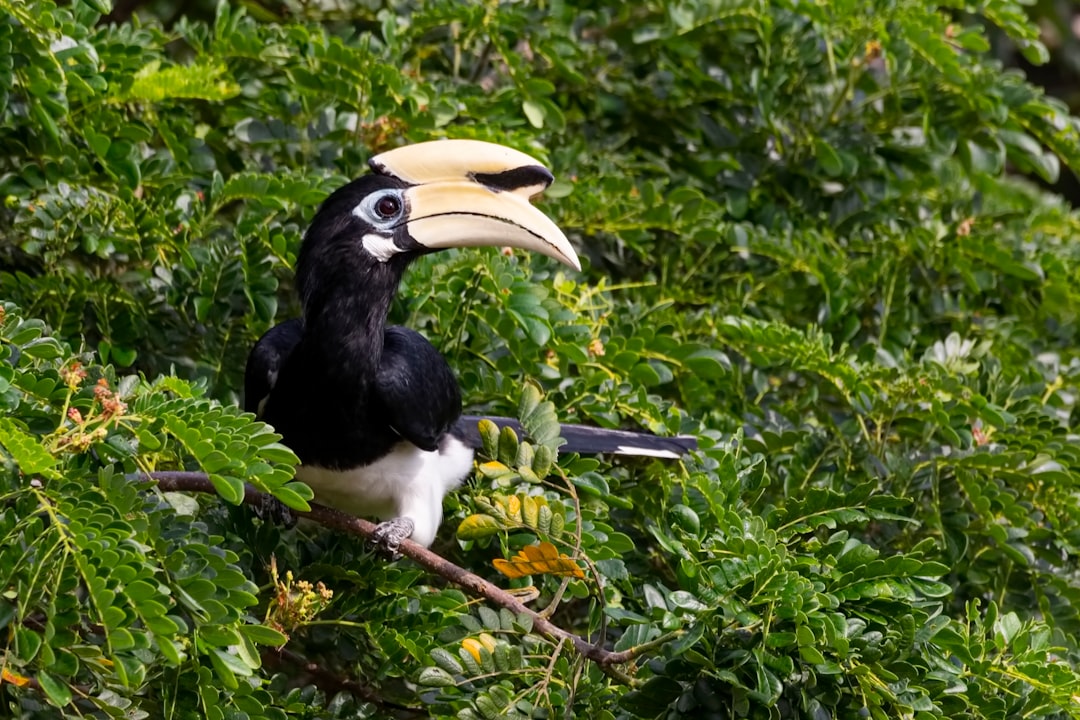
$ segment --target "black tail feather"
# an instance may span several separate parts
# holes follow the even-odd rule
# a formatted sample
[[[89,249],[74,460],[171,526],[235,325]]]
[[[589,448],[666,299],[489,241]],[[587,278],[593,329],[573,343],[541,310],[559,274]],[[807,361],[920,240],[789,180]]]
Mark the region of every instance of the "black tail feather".
[[[691,436],[664,437],[646,433],[607,429],[580,425],[562,424],[560,434],[567,442],[560,448],[560,452],[571,452],[583,454],[599,454],[604,453],[633,456],[654,457],[677,459],[697,449],[697,439]],[[464,415],[458,420],[451,432],[472,448],[480,448],[482,443],[477,424],[482,419],[493,421],[500,427],[510,427],[520,436],[526,434],[518,420],[504,417]]]

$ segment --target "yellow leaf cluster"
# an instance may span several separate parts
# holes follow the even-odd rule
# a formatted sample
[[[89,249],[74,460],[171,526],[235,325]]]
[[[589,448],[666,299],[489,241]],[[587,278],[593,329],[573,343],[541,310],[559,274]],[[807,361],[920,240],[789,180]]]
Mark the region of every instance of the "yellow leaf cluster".
[[[471,540],[493,535],[503,530],[507,530],[522,526],[533,528],[550,535],[558,535],[564,528],[565,520],[561,506],[553,508],[544,496],[520,493],[510,496],[495,494],[487,498],[478,498],[476,503],[489,512],[470,515],[461,522],[457,531],[458,539]]]
[[[494,568],[507,577],[513,579],[536,574],[544,575],[567,576],[583,578],[584,573],[574,560],[568,556],[559,553],[557,549],[553,544],[546,542],[524,547],[519,553],[509,560],[498,559],[493,562]]]

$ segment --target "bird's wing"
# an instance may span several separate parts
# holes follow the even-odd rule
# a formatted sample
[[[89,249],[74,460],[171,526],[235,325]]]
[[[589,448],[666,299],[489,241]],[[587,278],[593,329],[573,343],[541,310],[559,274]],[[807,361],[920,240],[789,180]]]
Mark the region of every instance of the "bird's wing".
[[[302,320],[295,318],[277,325],[262,336],[249,355],[245,372],[244,399],[244,410],[261,416],[263,405],[273,389],[281,368],[300,340],[303,329]]]
[[[664,437],[646,433],[599,428],[579,425],[562,424],[559,433],[567,442],[559,448],[561,453],[574,452],[584,454],[594,454],[607,453],[619,455],[653,457],[677,459],[697,449],[697,439],[691,436]],[[479,449],[482,445],[477,423],[483,419],[491,420],[501,427],[511,427],[519,436],[525,432],[519,422],[510,418],[464,415],[455,424],[453,433],[469,446]]]
[[[385,332],[382,358],[376,380],[376,392],[387,415],[387,421],[397,433],[423,450],[432,451],[438,449],[440,441],[461,414],[461,395],[457,381],[446,361],[424,337],[415,331],[397,326],[390,326]]]

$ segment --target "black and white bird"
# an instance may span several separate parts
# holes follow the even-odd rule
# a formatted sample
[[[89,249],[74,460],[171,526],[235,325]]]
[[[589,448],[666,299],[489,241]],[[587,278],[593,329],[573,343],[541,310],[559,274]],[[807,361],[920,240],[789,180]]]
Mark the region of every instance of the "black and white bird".
[[[470,474],[479,437],[475,418],[462,418],[460,389],[448,364],[428,340],[412,329],[387,324],[388,310],[407,265],[418,256],[444,248],[498,245],[540,252],[580,271],[577,255],[562,231],[528,201],[551,184],[553,175],[529,155],[495,144],[469,140],[444,140],[411,145],[377,155],[369,162],[372,171],[332,193],[319,208],[303,241],[295,270],[303,316],[275,326],[260,339],[249,356],[245,378],[245,408],[272,425],[302,461],[296,476],[313,488],[317,502],[353,514],[380,518],[374,539],[392,552],[405,537],[430,546],[442,519],[442,498]],[[676,458],[695,446],[692,438],[664,438],[638,433],[564,425],[565,452],[616,452]]]

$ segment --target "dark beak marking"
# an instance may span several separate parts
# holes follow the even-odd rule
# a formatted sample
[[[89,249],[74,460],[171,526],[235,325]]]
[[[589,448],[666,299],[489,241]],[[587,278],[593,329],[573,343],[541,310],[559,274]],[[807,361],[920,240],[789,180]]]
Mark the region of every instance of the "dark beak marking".
[[[524,166],[497,173],[470,173],[469,178],[497,192],[512,191],[527,187],[536,187],[547,188],[553,182],[554,178],[550,171],[541,166]]]

